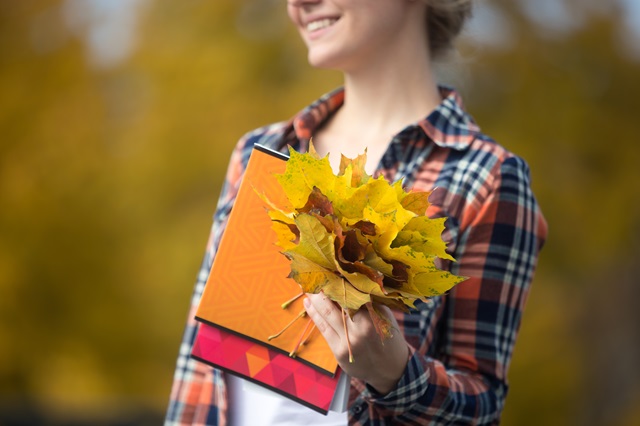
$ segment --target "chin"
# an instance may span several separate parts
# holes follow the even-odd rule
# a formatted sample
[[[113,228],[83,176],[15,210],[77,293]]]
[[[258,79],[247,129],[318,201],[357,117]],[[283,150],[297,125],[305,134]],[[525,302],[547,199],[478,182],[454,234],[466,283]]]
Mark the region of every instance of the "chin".
[[[309,51],[307,57],[308,62],[312,67],[322,69],[328,69],[341,71],[345,71],[345,61],[340,59],[337,55],[332,55],[327,52],[319,52]]]
[[[331,69],[331,67],[321,60],[318,60],[310,55],[308,57],[308,62],[312,67],[322,69]]]

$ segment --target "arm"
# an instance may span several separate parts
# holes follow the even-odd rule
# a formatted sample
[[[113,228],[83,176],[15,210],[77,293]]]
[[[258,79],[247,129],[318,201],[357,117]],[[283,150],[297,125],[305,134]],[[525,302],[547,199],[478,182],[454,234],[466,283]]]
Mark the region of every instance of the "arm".
[[[166,419],[165,425],[201,423],[218,424],[218,419],[224,419],[226,415],[226,399],[224,378],[221,372],[195,360],[190,357],[191,351],[199,327],[194,317],[213,263],[215,255],[240,186],[241,180],[254,144],[259,143],[275,149],[286,123],[276,123],[256,130],[247,134],[240,139],[232,154],[224,183],[218,202],[204,258],[197,279],[192,298],[187,322],[180,347]]]
[[[433,314],[437,316],[441,333],[438,348],[410,347],[409,361],[401,360],[405,365],[390,392],[374,384],[380,377],[370,376],[381,370],[386,372],[390,369],[388,360],[378,359],[361,371],[341,362],[346,370],[369,383],[355,402],[351,415],[362,422],[365,418],[386,419],[398,424],[493,424],[498,422],[507,391],[506,376],[522,312],[535,267],[538,252],[547,231],[529,186],[528,169],[522,160],[512,157],[497,165],[499,169],[489,186],[490,190],[481,202],[469,204],[458,217],[460,231],[453,255],[459,261],[450,266],[453,273],[470,277],[436,302],[440,307],[435,314],[428,303],[420,306],[426,323]],[[410,321],[398,315],[399,325],[410,342],[415,342],[410,337],[427,331],[417,326],[421,314],[413,314]],[[328,310],[321,305],[311,316],[316,322],[325,320],[316,314]],[[338,343],[334,343],[339,360],[345,355]],[[373,342],[378,337],[372,334],[367,339]],[[315,297],[314,306],[319,303]]]
[[[243,146],[247,143],[244,137],[236,147],[232,155],[213,219],[213,223],[202,263],[197,278],[191,301],[187,322],[183,335],[173,381],[168,409],[166,414],[165,425],[191,424],[198,419],[205,418],[211,418],[210,413],[214,413],[218,418],[218,410],[223,408],[225,402],[219,400],[219,396],[215,389],[224,385],[222,375],[217,371],[204,364],[190,358],[191,350],[197,334],[198,324],[194,319],[195,313],[204,289],[223,230],[238,190],[243,170],[242,161]],[[206,400],[202,400],[203,395],[207,395]]]
[[[436,358],[423,356],[415,352],[394,395],[390,394],[375,402],[392,410],[399,397],[404,394],[398,418],[420,423],[424,419],[445,423],[462,422],[476,424],[491,424],[499,421],[507,391],[506,377],[523,310],[536,265],[538,253],[546,236],[546,227],[530,187],[528,169],[524,161],[516,157],[510,157],[495,166],[500,168],[490,186],[491,190],[482,202],[469,205],[460,216],[460,230],[454,256],[459,261],[451,266],[452,272],[470,277],[451,291],[447,298],[441,322],[445,325],[440,355]]]

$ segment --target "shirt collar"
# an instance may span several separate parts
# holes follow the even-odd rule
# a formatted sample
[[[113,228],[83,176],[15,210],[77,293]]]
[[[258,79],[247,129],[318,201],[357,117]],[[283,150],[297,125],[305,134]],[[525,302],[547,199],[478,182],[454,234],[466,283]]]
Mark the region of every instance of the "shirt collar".
[[[465,111],[460,95],[452,88],[444,86],[438,86],[442,101],[431,113],[421,120],[408,126],[401,133],[418,128],[431,140],[438,146],[459,150],[466,149],[479,133],[480,129],[469,114]],[[339,88],[326,94],[296,115],[291,122],[292,135],[305,147],[313,133],[334,113],[341,107],[344,101],[344,88]]]

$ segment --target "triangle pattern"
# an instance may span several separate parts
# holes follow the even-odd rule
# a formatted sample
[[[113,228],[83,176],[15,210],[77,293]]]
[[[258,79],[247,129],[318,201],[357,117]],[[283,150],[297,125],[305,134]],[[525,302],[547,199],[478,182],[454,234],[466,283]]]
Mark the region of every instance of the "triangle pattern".
[[[289,374],[279,385],[279,389],[290,394],[294,395],[298,395],[298,393],[296,389],[296,384],[293,376]]]
[[[246,355],[246,359],[250,376],[252,377],[257,375],[262,369],[269,365],[269,360],[268,353],[266,359],[258,354],[248,353]]]

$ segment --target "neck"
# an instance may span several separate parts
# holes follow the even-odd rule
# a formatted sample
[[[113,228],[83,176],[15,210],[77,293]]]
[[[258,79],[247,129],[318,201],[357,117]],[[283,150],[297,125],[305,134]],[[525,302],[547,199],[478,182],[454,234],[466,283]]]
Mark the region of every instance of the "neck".
[[[345,93],[344,103],[324,128],[316,136],[316,148],[321,155],[331,153],[330,161],[336,170],[340,160],[340,153],[352,158],[368,149],[367,170],[371,175],[393,136],[410,124],[422,119],[436,107],[441,101],[438,89],[429,67],[414,67],[415,62],[408,62],[412,66],[404,67],[393,66],[387,67],[376,67],[356,73],[345,73],[344,87]]]
[[[356,72],[345,73],[344,85],[345,91],[344,104],[332,119],[330,125],[334,133],[346,136],[352,140],[357,135],[370,143],[388,143],[392,136],[411,123],[421,120],[439,104],[441,100],[437,86],[429,66],[415,66],[417,62],[398,62],[390,61],[393,65],[373,67]],[[397,63],[407,63],[411,66],[399,67]]]
[[[356,124],[361,124],[375,131],[391,131],[395,133],[411,123],[420,120],[435,108],[441,101],[437,86],[429,68],[414,68],[410,66],[400,70],[396,69],[390,70],[378,69],[357,74],[347,74],[344,81],[345,93],[345,102],[340,111],[341,119]]]
[[[316,146],[321,154],[328,152],[346,153],[352,158],[367,148],[373,165],[378,164],[374,161],[381,156],[394,135],[408,125],[423,118],[441,102],[434,76],[426,39],[421,21],[412,25],[408,25],[386,44],[376,46],[360,51],[350,63],[345,62],[342,69],[344,77],[345,99],[343,105],[321,130],[315,133]],[[423,2],[413,2],[416,8],[425,6]],[[415,14],[417,20],[425,14]],[[334,162],[340,161],[336,156]]]

